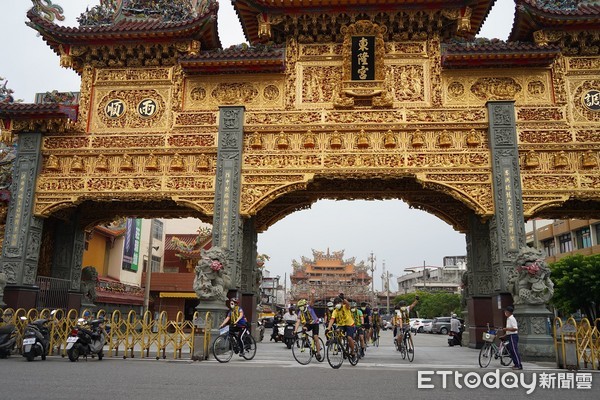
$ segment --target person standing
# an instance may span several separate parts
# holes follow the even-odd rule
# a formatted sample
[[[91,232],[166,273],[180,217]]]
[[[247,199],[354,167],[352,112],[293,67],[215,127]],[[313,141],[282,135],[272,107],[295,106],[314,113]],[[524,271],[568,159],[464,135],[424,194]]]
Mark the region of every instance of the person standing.
[[[451,317],[450,326],[451,335],[453,336],[453,339],[450,345],[452,346],[454,345],[458,345],[462,347],[462,340],[461,323],[457,316],[458,315],[454,313]]]
[[[513,306],[507,306],[504,311],[504,314],[507,318],[505,331],[508,339],[507,347],[509,351],[514,365],[513,364],[512,370],[522,370],[522,365],[521,360],[518,349],[518,343],[519,339],[518,332],[518,325],[516,319],[513,314],[514,308]]]

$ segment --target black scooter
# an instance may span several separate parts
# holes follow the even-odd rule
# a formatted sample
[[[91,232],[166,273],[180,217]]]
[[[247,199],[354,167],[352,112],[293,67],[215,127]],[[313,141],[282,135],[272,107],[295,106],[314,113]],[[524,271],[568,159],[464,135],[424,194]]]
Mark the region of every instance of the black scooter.
[[[0,327],[0,359],[7,358],[13,351],[16,343],[17,337],[17,331],[15,325],[11,324],[8,324]]]
[[[22,349],[22,355],[29,361],[33,361],[37,356],[41,356],[41,360],[45,360],[49,350],[50,342],[50,332],[47,325],[52,319],[37,319],[27,325],[24,334]],[[51,316],[53,317],[57,310],[51,311]],[[21,317],[21,320],[26,321],[27,317]]]
[[[462,332],[458,332],[449,331],[448,336],[448,344],[451,348],[452,347],[456,345],[462,347]]]
[[[284,342],[289,350],[290,349],[291,349],[295,341],[296,336],[295,335],[295,327],[296,321],[291,320],[287,320],[284,329]]]
[[[66,351],[70,361],[74,362],[78,360],[80,356],[87,358],[90,355],[97,355],[98,360],[102,360],[104,355],[103,352],[103,348],[106,343],[106,334],[104,328],[104,319],[102,318],[92,320],[87,323],[82,317],[78,321],[78,325],[72,329],[71,334],[67,339]],[[88,325],[90,329],[86,329]]]

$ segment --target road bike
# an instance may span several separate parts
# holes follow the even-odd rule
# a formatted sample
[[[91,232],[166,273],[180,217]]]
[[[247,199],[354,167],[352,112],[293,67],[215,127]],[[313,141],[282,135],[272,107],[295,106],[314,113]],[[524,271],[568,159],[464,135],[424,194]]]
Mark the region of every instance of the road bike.
[[[342,329],[339,328],[334,331],[329,331],[326,335],[328,340],[327,351],[327,359],[330,366],[335,369],[339,369],[346,358],[350,363],[353,366],[357,365],[359,359],[357,353],[351,351],[350,345],[347,339],[346,334]]]
[[[394,338],[394,343],[397,349],[401,354],[402,359],[408,358],[409,362],[412,362],[414,359],[414,345],[411,334],[409,329],[403,329],[403,334],[401,342],[399,344],[396,338]]]
[[[372,338],[372,342],[374,346],[379,347],[380,334],[379,329],[374,327],[373,330]]]
[[[229,331],[229,326],[221,329],[220,334],[215,340],[212,347],[214,356],[219,362],[224,363],[228,362],[232,357],[234,353],[239,354],[241,350],[237,338],[237,334],[239,332],[240,338],[244,348],[240,355],[247,360],[252,360],[256,353],[256,342],[246,327],[242,328],[241,332]]]
[[[483,338],[484,344],[481,349],[479,355],[479,363],[480,367],[485,368],[490,364],[492,357],[496,359],[500,358],[500,363],[504,366],[509,366],[512,362],[511,356],[507,346],[507,341],[506,337],[500,338],[500,342],[499,346],[494,343],[497,331],[496,329],[490,329],[489,323],[487,325],[487,331],[483,333]]]
[[[319,362],[323,362],[325,359],[325,345],[323,341],[320,337],[318,339],[320,343],[320,350],[317,354],[316,343],[313,337],[304,329],[297,337],[292,347],[292,353],[296,361],[302,365],[308,365],[314,356]],[[319,357],[316,357],[318,353]]]

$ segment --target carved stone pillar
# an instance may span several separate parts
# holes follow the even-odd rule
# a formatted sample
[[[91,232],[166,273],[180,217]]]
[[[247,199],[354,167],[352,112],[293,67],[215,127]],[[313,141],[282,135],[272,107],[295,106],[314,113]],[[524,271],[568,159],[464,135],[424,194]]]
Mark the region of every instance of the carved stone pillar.
[[[218,153],[217,157],[213,228],[213,246],[221,247],[228,250],[229,258],[228,263],[233,283],[231,289],[241,289],[241,275],[243,228],[243,220],[239,214],[241,189],[241,171],[243,144],[243,129],[244,107],[240,106],[222,106],[220,110]]]
[[[241,171],[243,143],[244,106],[221,106],[220,111],[218,137],[218,148],[216,170],[216,180],[214,206],[212,246],[224,248],[227,252],[227,263],[232,282],[228,296],[235,296],[240,298],[242,267],[242,248],[244,228],[244,222],[239,213],[241,190]],[[196,308],[200,313],[201,318],[204,318],[206,312],[210,311],[213,317],[213,324],[212,337],[216,338],[218,334],[218,327],[225,317],[227,310],[226,305],[219,301],[201,301]]]
[[[490,261],[491,256],[489,222],[483,222],[474,214],[469,216],[469,229],[466,235],[467,253],[467,275],[466,279],[467,283],[465,288],[467,301],[466,318],[466,330],[463,336],[463,341],[469,344],[469,347],[480,347],[482,343],[482,333],[486,328],[486,324],[492,321],[491,314],[491,297],[493,293],[492,286],[492,269]]]
[[[521,247],[525,245],[525,234],[521,184],[514,105],[514,101],[496,101],[487,103],[489,118],[489,139],[491,150],[495,213],[490,222],[491,259],[493,287],[496,297],[493,309],[494,325],[504,327],[503,307],[512,303],[512,297],[508,289],[509,280],[515,272],[515,262]],[[520,351],[525,359],[553,357],[552,338],[548,335],[541,335],[538,331],[545,331],[545,318],[551,316],[545,305],[528,305],[526,306],[516,306],[514,313],[519,325]],[[542,327],[536,327],[543,321]]]
[[[6,274],[7,284],[4,294],[4,300],[9,307],[16,308],[22,307],[27,309],[35,307],[38,288],[35,286],[43,226],[43,220],[33,216],[35,185],[41,162],[40,150],[42,137],[42,133],[19,133],[18,138],[18,152],[15,160],[12,178],[11,197],[7,215],[5,236],[0,263],[0,270]]]
[[[241,287],[243,308],[246,316],[251,324],[253,334],[256,334],[256,324],[257,318],[255,318],[259,286],[260,280],[256,277],[261,275],[257,265],[257,233],[254,224],[253,218],[249,218],[244,221],[242,257]]]
[[[80,293],[81,287],[82,261],[84,249],[84,231],[79,225],[79,217],[77,213],[71,221],[62,221],[56,224],[54,235],[54,249],[52,265],[52,277],[60,279],[65,279],[70,281],[69,292],[74,295],[70,295],[70,305],[75,305],[74,303],[78,297],[81,303],[81,298],[74,293]],[[90,308],[95,307],[95,304],[80,304],[81,307]]]

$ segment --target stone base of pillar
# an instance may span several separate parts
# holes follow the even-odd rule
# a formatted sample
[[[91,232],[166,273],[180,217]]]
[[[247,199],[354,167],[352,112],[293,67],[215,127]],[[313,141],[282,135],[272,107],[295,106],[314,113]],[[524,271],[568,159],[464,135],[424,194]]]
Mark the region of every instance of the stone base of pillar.
[[[36,303],[39,287],[35,286],[20,286],[6,285],[4,292],[4,301],[6,304],[7,308],[11,308],[16,309],[22,308],[28,310],[36,308]]]
[[[468,308],[465,308],[462,312],[462,317],[464,320],[465,330],[463,331],[462,338],[462,344],[466,346],[469,345],[470,341],[470,332],[469,328],[470,324]]]
[[[81,304],[80,309],[82,312],[87,309],[91,311],[93,311],[95,310],[97,306],[94,304],[90,302],[85,301],[82,296]]]
[[[258,315],[256,311],[256,297],[252,293],[248,294],[242,294],[241,305],[244,311],[246,319],[249,323],[251,331],[256,341],[259,341],[257,326]]]
[[[200,315],[201,321],[205,321],[207,311],[210,312],[212,317],[212,329],[210,330],[211,338],[209,346],[209,356],[214,341],[219,335],[219,327],[222,322],[225,318],[229,310],[225,305],[223,301],[206,301],[201,299],[196,309]],[[208,355],[205,355],[205,359],[208,359]]]
[[[528,305],[523,304],[519,305],[515,305],[514,315],[517,320],[519,331],[519,351],[524,360],[529,361],[555,361],[556,358],[554,345],[550,329],[551,325],[547,322],[552,320],[553,316],[551,312],[547,309],[545,305]]]
[[[467,334],[469,338],[468,346],[471,348],[481,348],[483,344],[482,334],[487,330],[487,323],[493,324],[493,314],[492,299],[489,297],[476,297],[474,296],[467,300],[467,309],[469,317],[469,330]],[[465,333],[463,333],[463,343],[467,343],[464,339]]]
[[[68,295],[67,306],[67,310],[79,310],[83,308],[82,305],[82,298],[83,296],[81,292],[69,292]]]

